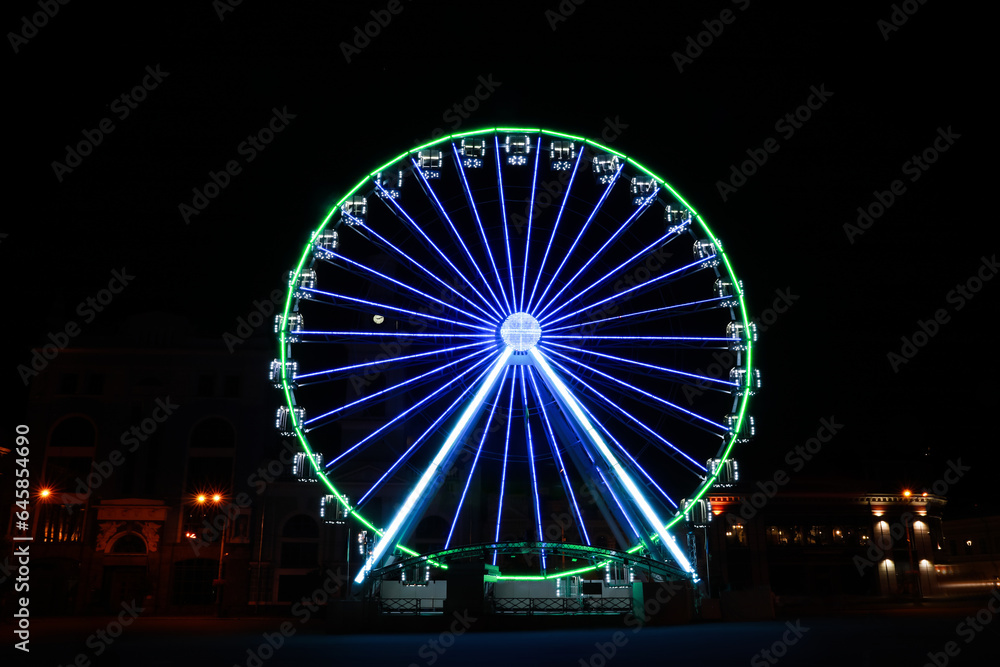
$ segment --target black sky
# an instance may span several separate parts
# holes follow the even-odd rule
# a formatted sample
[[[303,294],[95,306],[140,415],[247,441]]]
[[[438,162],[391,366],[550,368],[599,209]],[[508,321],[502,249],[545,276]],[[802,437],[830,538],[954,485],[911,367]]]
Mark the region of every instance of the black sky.
[[[799,298],[759,338],[764,388],[755,407],[760,438],[738,457],[751,479],[769,478],[787,451],[814,434],[824,416],[845,426],[795,481],[802,485],[880,490],[929,485],[958,457],[973,470],[951,491],[956,507],[989,504],[995,456],[996,355],[992,341],[1000,280],[991,281],[959,310],[947,293],[971,277],[998,250],[990,210],[984,206],[992,175],[992,131],[979,121],[990,91],[978,26],[987,20],[943,3],[924,3],[895,31],[879,27],[895,11],[891,2],[856,6],[715,2],[677,8],[675,3],[584,2],[558,23],[545,10],[560,11],[557,1],[546,3],[402,3],[402,10],[348,62],[343,48],[387,3],[243,3],[219,17],[220,3],[63,5],[26,43],[7,35],[8,212],[1,228],[0,265],[7,290],[9,424],[23,413],[24,388],[16,367],[69,320],[81,320],[76,306],[124,267],[136,279],[76,340],[84,345],[117,330],[130,315],[159,309],[188,317],[206,339],[220,336],[277,286],[330,204],[370,169],[452,123],[449,108],[474,92],[482,77],[498,82],[495,92],[459,126],[464,130],[497,125],[539,126],[600,139],[610,120],[622,128],[614,146],[666,177],[694,204],[723,240],[756,313],[763,313],[783,289]],[[186,224],[177,207],[235,158],[244,168],[209,206]],[[943,307],[951,318],[914,358],[895,372],[886,356]],[[853,244],[843,227],[898,178],[907,189]],[[771,137],[780,149],[723,202],[717,183]],[[52,165],[107,117],[115,127],[77,168],[58,179]],[[286,129],[248,164],[238,146],[268,123],[277,108],[293,116]],[[725,10],[734,18],[681,72],[674,56]],[[903,164],[932,144],[941,129],[959,136],[915,182]],[[807,101],[814,86],[833,94],[790,135],[775,123]],[[146,78],[149,69],[167,74],[127,116],[114,101]],[[22,32],[23,18],[40,11],[35,3],[17,2],[5,8],[4,32]]]

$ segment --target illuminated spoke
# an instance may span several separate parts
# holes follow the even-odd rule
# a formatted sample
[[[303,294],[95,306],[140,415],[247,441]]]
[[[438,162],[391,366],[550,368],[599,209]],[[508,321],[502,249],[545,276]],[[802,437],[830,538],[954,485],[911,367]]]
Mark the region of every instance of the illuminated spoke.
[[[584,223],[570,247],[565,253],[562,260],[550,279],[546,287],[539,297],[539,303],[543,302],[547,293],[555,284],[561,271],[579,243],[583,235],[607,198],[621,173],[624,167],[624,163],[619,166],[614,175],[607,184],[603,193]],[[540,315],[544,313],[546,308],[540,309]]]
[[[670,408],[695,418],[717,428],[723,433],[728,433],[729,427],[711,420],[699,414],[684,408],[674,403],[636,386],[597,369],[571,357],[563,353],[553,350],[546,350],[575,364],[580,367],[594,374],[598,375],[627,388],[638,394],[644,396]]]
[[[497,171],[499,198],[499,203],[502,220],[502,226],[504,235],[508,267],[511,291],[511,300],[514,301],[516,293],[513,270],[513,263],[511,251],[504,195],[502,174],[500,158],[499,138],[495,136],[495,151]]]
[[[451,268],[454,274],[460,278],[480,299],[493,313],[502,319],[503,316],[501,312],[494,309],[492,303],[480,292],[475,287],[462,271],[461,272],[440,248],[423,230],[419,224],[415,222],[396,200],[389,196],[381,185],[376,185],[385,195],[382,199],[391,203],[397,213],[409,223],[411,229],[417,232],[424,240],[427,245],[434,250],[447,266]]]
[[[707,382],[720,384],[731,387],[739,387],[738,383],[727,380],[687,372],[616,356],[602,353],[596,351],[558,343],[550,343],[550,347],[557,347],[574,351],[584,354],[591,354],[598,357],[622,363],[634,365],[646,368],[670,375],[677,375],[694,379],[700,382]]]
[[[529,465],[531,477],[531,484],[537,536],[537,542],[543,542],[542,524],[540,513],[540,501],[538,491],[538,485],[533,444],[528,405],[528,395],[526,390],[524,366],[520,366],[520,377],[523,413],[524,413],[524,424]],[[544,573],[546,567],[545,551],[541,550],[541,568]]]
[[[627,411],[615,400],[605,395],[561,364],[553,360],[552,363],[569,377],[603,401],[607,405],[612,407],[655,439],[668,447],[668,452],[679,456],[701,473],[706,471],[706,467],[667,440],[654,429],[650,427]]]
[[[490,344],[486,341],[481,341],[437,350],[387,358],[374,361],[306,373],[296,373],[294,378],[299,386],[306,386],[312,383],[303,383],[302,379],[321,376],[325,376],[328,381],[348,372],[377,366],[383,368],[391,364],[432,356],[446,355],[451,352]]]
[[[400,532],[411,519],[411,514],[420,499],[426,500],[424,495],[434,478],[440,480],[443,476],[443,467],[451,454],[457,441],[461,437],[473,416],[477,413],[486,396],[492,389],[501,371],[505,368],[512,349],[508,347],[501,353],[473,398],[466,407],[457,423],[434,458],[410,493],[400,509],[384,533],[366,562],[364,567],[355,579],[355,583],[361,583],[372,566],[380,560],[387,550],[394,548],[401,536]]]
[[[500,530],[507,468],[509,449],[515,384],[515,380],[512,373],[511,380],[509,404],[507,414],[507,419],[503,457],[500,487],[494,543],[500,542]],[[494,550],[492,564],[496,566],[497,558],[497,551]]]
[[[328,250],[324,254],[324,258],[328,260],[340,260],[365,272],[373,274],[385,281],[404,289],[414,293],[427,300],[452,309],[474,320],[477,320],[487,325],[495,324],[495,320],[488,320],[432,296],[402,281],[397,280],[365,265],[354,261],[340,254]]]
[[[591,542],[572,488],[572,484],[570,480],[559,450],[558,442],[555,436],[544,404],[544,400],[538,386],[533,372],[529,372],[533,390],[542,413],[549,444],[558,465],[560,480],[573,508],[578,529],[586,545],[590,546]]]
[[[581,149],[578,154],[571,173],[569,181],[557,214],[541,264],[536,274],[535,280],[526,310],[531,311],[532,306],[539,281],[544,272],[545,267],[552,245],[557,233],[561,219],[573,185],[579,164],[585,151]]]
[[[654,200],[656,192],[654,192],[646,199],[636,209],[605,242],[587,261],[566,283],[550,300],[550,304],[557,302],[560,296],[575,283],[576,279],[595,261],[602,256],[603,252],[613,241],[617,240],[642,213],[647,210],[651,202]],[[540,316],[546,311],[549,305],[546,305],[540,312]]]
[[[469,264],[477,273],[483,284],[489,292],[493,299],[499,310],[503,311],[504,306],[497,297],[479,267],[479,263],[474,259],[465,242],[463,235],[458,231],[450,217],[434,191],[416,160],[411,158],[415,171],[418,175],[425,192],[433,201],[436,207],[438,213],[448,225],[454,234],[454,238],[458,240],[464,252]]]
[[[446,540],[444,545],[444,549],[448,549],[451,543],[452,537],[467,494],[476,469],[477,464],[492,423],[498,401],[494,402],[491,408],[478,446],[474,458],[470,467],[469,473],[455,512],[453,520]],[[503,377],[500,381],[501,388],[506,378],[508,369],[505,368]],[[499,398],[499,390],[496,398]]]
[[[490,361],[492,357],[484,357],[465,370],[455,376],[451,382],[443,384],[434,391],[402,412],[330,461],[326,464],[326,468],[332,468],[350,454],[359,448],[373,441],[377,436],[396,424],[404,421],[407,416],[443,392],[453,390],[460,380],[482,365]],[[473,384],[480,379],[487,371],[483,371],[473,382]]]
[[[434,375],[440,375],[445,370],[475,357],[488,353],[490,351],[478,351],[460,358],[419,375],[403,381],[385,389],[373,393],[305,421],[306,426],[335,414],[342,413],[346,410],[361,405],[381,396],[386,396],[404,387]]]
[[[490,331],[494,328],[440,317],[407,309],[340,294],[333,293],[313,288],[308,288],[302,287],[300,290],[307,293],[325,296],[334,300],[338,299],[343,301],[365,305],[381,310],[404,313],[419,318],[433,320],[484,331]]]
[[[591,411],[581,402],[581,407],[591,419],[611,441],[615,444],[618,449],[629,461],[632,465],[647,481],[647,486],[651,486],[659,492],[671,507],[677,508],[678,504],[669,495],[638,462],[628,451],[614,436],[601,420],[597,419]]]
[[[363,235],[362,236],[378,247],[390,249],[397,254],[407,260],[409,266],[416,267],[453,294],[481,312],[488,318],[495,321],[499,321],[496,314],[487,311],[481,306],[470,299],[459,291],[453,286],[441,278],[434,272],[427,268],[380,235],[369,226],[363,228],[380,242],[378,244]],[[351,227],[356,231],[360,227]],[[400,263],[406,265],[406,263]]]
[[[733,297],[723,296],[680,304],[677,304],[618,315],[611,316],[596,320],[590,320],[585,323],[587,327],[594,327],[599,324],[606,322],[613,321],[620,322],[627,319],[691,307],[696,309],[700,306],[711,304],[717,305],[724,300],[730,299]],[[558,327],[547,327],[546,331],[550,333],[576,328],[581,324],[571,324]],[[681,314],[685,314],[692,311],[682,311]]]
[[[538,164],[541,153],[541,136],[539,136],[536,148],[536,155],[532,180],[528,213],[527,232],[525,248],[525,255],[523,264],[521,290],[519,305],[517,310],[524,311],[524,304],[525,288],[527,280],[527,273],[531,234],[534,209],[534,204],[537,182]]]
[[[354,337],[412,338],[422,339],[483,338],[495,339],[495,335],[491,334],[457,333],[425,333],[391,332],[351,331],[323,330],[292,330],[288,332],[297,336],[323,336],[328,338],[332,337],[336,338],[341,337],[349,338]]]
[[[582,308],[562,316],[554,320],[548,321],[545,324],[554,324],[560,322],[584,312],[590,311],[599,306],[613,300],[622,299],[627,295],[639,291],[646,291],[652,288],[653,285],[665,280],[676,276],[692,269],[698,270],[704,267],[703,260],[699,259],[689,264],[659,276],[653,277],[646,281]],[[550,313],[550,317],[554,315],[555,311]]]
[[[458,150],[453,141],[452,146],[455,158],[455,163],[462,182],[467,200],[475,218],[485,252],[489,259],[508,312],[513,312],[512,304],[508,299],[503,284],[495,259],[489,245],[476,203],[472,194]]]

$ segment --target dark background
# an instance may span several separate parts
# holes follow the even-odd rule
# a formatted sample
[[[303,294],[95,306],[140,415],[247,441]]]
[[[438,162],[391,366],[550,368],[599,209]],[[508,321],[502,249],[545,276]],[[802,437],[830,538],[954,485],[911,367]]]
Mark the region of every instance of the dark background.
[[[118,4],[69,3],[15,51],[7,36],[7,213],[0,229],[0,267],[6,292],[5,434],[22,418],[27,392],[16,368],[76,315],[77,304],[106,286],[113,270],[125,268],[136,278],[73,342],[84,346],[121,334],[128,317],[155,309],[188,317],[198,335],[218,340],[281,282],[328,208],[367,171],[452,124],[449,108],[475,92],[481,75],[500,84],[457,130],[500,125],[551,128],[600,140],[610,121],[621,130],[613,146],[665,177],[696,207],[724,242],[756,315],[770,307],[781,288],[800,298],[761,335],[758,348],[764,388],[754,406],[759,437],[737,456],[750,480],[767,479],[786,465],[783,455],[815,434],[823,417],[845,426],[792,481],[806,488],[887,492],[928,487],[958,458],[973,469],[949,489],[949,514],[995,509],[996,304],[1000,281],[991,281],[958,312],[945,296],[997,252],[991,209],[984,204],[993,174],[990,130],[976,120],[994,85],[985,78],[983,16],[939,2],[906,3],[915,13],[886,39],[878,24],[895,11],[889,2],[846,7],[831,3],[581,3],[402,3],[402,10],[347,62],[343,50],[387,3],[339,2],[246,2],[219,15],[224,3]],[[187,225],[177,207],[234,158],[244,170]],[[886,357],[941,307],[952,317],[913,359],[895,372]],[[724,202],[716,184],[771,136],[781,148]],[[852,244],[842,228],[899,178],[907,191]],[[58,180],[52,165],[108,116],[116,126],[78,167]],[[251,164],[238,155],[239,144],[268,123],[275,107],[296,116]],[[948,126],[961,137],[914,183],[901,167]],[[805,102],[813,85],[833,94],[790,139],[776,131],[775,122]],[[170,74],[123,120],[110,108],[114,100],[141,82],[148,66]],[[680,73],[674,58],[726,8],[736,17]],[[18,1],[4,7],[4,32],[22,31],[22,17],[39,12],[37,4]]]

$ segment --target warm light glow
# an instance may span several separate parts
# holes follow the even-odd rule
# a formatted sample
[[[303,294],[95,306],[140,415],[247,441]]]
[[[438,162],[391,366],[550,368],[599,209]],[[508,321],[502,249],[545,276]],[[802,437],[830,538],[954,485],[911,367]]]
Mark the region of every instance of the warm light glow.
[[[217,503],[221,501],[222,498],[220,494],[216,493],[212,497],[213,502]]]
[[[197,502],[201,504],[202,503],[206,502],[207,498],[204,494],[199,494],[196,499]]]
[[[911,495],[911,491],[909,490],[904,490],[903,493],[904,497],[910,497]]]
[[[928,493],[927,492],[923,492],[922,495],[924,497],[928,496]]]
[[[42,498],[46,498],[50,496],[51,492],[52,491],[48,488],[42,488],[39,492],[39,496]]]
[[[877,509],[873,511],[874,516],[879,517],[883,516],[884,514],[884,510],[878,509]]]

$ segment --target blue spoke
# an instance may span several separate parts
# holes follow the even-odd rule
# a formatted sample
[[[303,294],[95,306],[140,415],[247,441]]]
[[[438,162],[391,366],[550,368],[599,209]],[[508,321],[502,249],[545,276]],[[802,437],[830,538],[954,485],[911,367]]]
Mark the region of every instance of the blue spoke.
[[[487,327],[483,326],[440,317],[407,309],[340,294],[333,293],[313,288],[300,287],[299,290],[313,294],[323,295],[335,300],[339,299],[344,301],[366,305],[384,310],[390,311],[399,312],[420,318],[434,320],[456,325],[484,331],[493,331],[496,327]]]
[[[611,277],[618,275],[625,268],[631,265],[655,249],[663,246],[670,241],[679,236],[681,230],[669,230],[669,231],[625,260],[583,289],[578,290],[573,293],[573,297],[565,302],[550,313],[550,317],[568,305],[602,284]],[[545,315],[557,302],[553,299],[538,313],[538,320],[543,319]]]
[[[543,334],[544,340],[562,339],[569,340],[608,341],[612,340],[619,341],[674,341],[697,342],[732,342],[734,339],[730,337],[702,337],[680,336],[639,336],[623,335],[619,336],[613,335],[586,335],[582,334],[574,335],[553,335]]]
[[[594,373],[621,385],[635,392],[660,403],[666,406],[695,418],[717,428],[723,433],[729,433],[729,427],[711,420],[703,416],[656,395],[646,391],[627,382],[586,364],[570,356],[555,350],[545,350],[571,362],[582,368]]]
[[[581,403],[581,407],[591,419],[607,436],[616,446],[619,450],[648,481],[664,498],[673,508],[677,508],[678,504],[667,494],[651,476],[613,435],[603,422],[597,419],[590,409]]]
[[[506,211],[505,202],[503,191],[503,183],[500,159],[499,139],[496,135],[494,138],[498,181],[499,199],[505,242],[509,274],[511,286],[511,300],[515,300],[516,290],[514,280],[512,259]]]
[[[494,542],[499,544],[500,538],[500,530],[507,468],[511,425],[512,420],[515,380],[512,373],[511,379],[511,383],[509,405],[507,413],[507,421],[500,488],[498,506],[495,536]],[[497,551],[494,549],[492,565],[496,565],[497,559]]]
[[[591,320],[586,323],[586,326],[593,326],[605,322],[615,320],[622,320],[630,318],[692,306],[697,306],[705,304],[713,303],[732,298],[727,296],[721,297],[714,297],[707,299],[651,309],[607,317],[599,320]],[[548,333],[576,328],[582,326],[578,324],[572,324],[546,329]]]
[[[503,355],[497,355],[489,360],[494,363],[482,371],[475,381],[468,386],[412,444],[389,468],[358,501],[357,506],[360,507],[381,485],[389,477],[406,461],[419,445],[435,431],[441,423],[451,416],[455,410],[464,399],[479,383],[482,378],[495,369],[495,363]]]
[[[580,533],[586,545],[591,544],[573,489],[559,450],[558,442],[554,434],[534,373],[529,371],[533,389],[542,412],[550,445],[557,462],[559,469],[560,479],[572,505]]]
[[[550,343],[551,346],[570,350],[578,352],[582,354],[591,354],[595,356],[605,358],[614,361],[639,366],[668,374],[678,375],[695,379],[701,382],[711,382],[733,387],[739,387],[739,383],[721,379],[686,372],[616,356],[602,353],[596,351],[558,343]]]
[[[533,445],[528,406],[524,366],[520,367],[520,376],[523,412],[524,412],[524,424],[526,436],[526,442],[531,479],[533,502],[536,524],[536,530],[538,542],[542,542],[543,538],[538,489],[535,460],[533,452]],[[541,550],[541,567],[543,574],[546,569],[545,551]]]
[[[700,472],[706,472],[705,466],[701,464],[667,440],[655,430],[651,428],[620,406],[618,401],[613,400],[605,395],[561,364],[554,360],[550,360],[553,365],[557,367],[582,386],[601,399],[640,427],[645,431],[689,462]]]
[[[595,206],[578,233],[574,241],[568,250],[564,255],[562,260],[558,267],[550,279],[548,284],[539,297],[539,304],[543,301],[545,296],[555,283],[561,271],[577,246],[585,232],[607,198],[621,173],[624,166],[623,162],[608,183],[604,191]],[[548,306],[540,311],[540,314],[544,312]]]
[[[474,458],[470,468],[468,476],[459,501],[454,516],[444,547],[445,550],[449,548],[454,531],[470,485],[475,472],[477,463],[485,442],[490,430],[490,426],[499,400],[492,405]],[[506,378],[509,368],[505,368],[500,383],[501,388]],[[497,398],[499,398],[500,392],[498,391]]]
[[[503,306],[493,291],[467,246],[463,237],[458,231],[450,217],[431,186],[423,172],[414,158],[411,159],[414,169],[418,175],[426,193],[433,201],[439,213],[450,228],[454,236],[460,244],[470,265],[478,274],[483,284],[489,292],[498,308],[502,312]]]
[[[541,265],[536,273],[536,277],[526,311],[530,312],[539,283],[540,278],[544,271],[545,266],[563,214],[577,171],[578,167],[585,151],[581,148],[573,167],[570,178],[551,233],[542,261]]]
[[[365,403],[379,396],[382,396],[406,386],[426,377],[433,375],[451,367],[478,356],[489,353],[488,349],[470,354],[436,368],[382,390],[378,391],[356,400],[305,421],[304,424],[308,425],[317,421],[348,409]]]
[[[325,467],[330,468],[342,460],[352,452],[370,442],[381,433],[403,419],[439,394],[453,389],[458,381],[480,366],[490,361],[492,357],[487,356],[472,364],[465,370],[455,375],[450,382],[444,384],[428,395],[405,410],[327,463]],[[485,371],[474,380],[479,381]]]
[[[594,303],[553,320],[547,322],[550,324],[554,324],[597,307],[609,301],[622,298],[626,295],[640,289],[648,289],[654,284],[683,272],[703,266],[705,260],[699,259],[686,265],[656,277],[651,278],[645,282],[641,283]],[[562,308],[561,306],[549,314],[549,318],[553,316]],[[543,319],[538,321],[542,323]]]
[[[485,334],[463,333],[450,334],[446,333],[419,333],[397,332],[376,332],[321,330],[293,330],[288,333],[300,336],[314,335],[319,336],[339,336],[350,337],[354,336],[367,337],[383,337],[432,338],[484,338],[495,339],[495,334]]]
[[[601,256],[606,247],[623,234],[632,223],[644,212],[648,209],[656,194],[657,190],[650,195],[619,227],[590,258],[567,282],[550,300],[550,304],[556,302],[559,298],[576,280],[589,266]],[[541,311],[540,315],[547,310],[548,305]]]
[[[479,215],[477,206],[468,183],[463,165],[454,142],[451,143],[455,154],[455,160],[459,174],[461,178],[469,205],[474,215],[485,251],[490,260],[495,275],[503,298],[508,312],[513,312],[511,302],[508,300],[497,265],[489,245],[481,219]]]
[[[463,273],[454,264],[447,256],[409,215],[396,200],[391,197],[380,184],[376,184],[377,188],[382,191],[383,195],[382,199],[391,203],[399,213],[410,225],[413,230],[419,233],[430,247],[434,249],[441,258],[452,270],[457,276],[463,280],[466,284],[483,302],[490,309],[502,320],[504,316],[498,311],[494,310],[491,302],[480,292],[475,287]]]
[[[418,268],[431,278],[476,309],[483,313],[486,317],[498,322],[499,320],[495,314],[489,312],[457,290],[446,281],[439,277],[431,270],[425,267],[372,229],[371,227],[366,225],[364,229],[379,240],[381,244],[390,248],[399,255],[407,260],[413,266]],[[360,230],[359,226],[352,227],[355,231]],[[362,234],[358,231],[359,235],[365,238]]]
[[[454,305],[432,296],[402,281],[397,280],[376,270],[348,258],[335,252],[323,249],[324,259],[340,259],[362,270],[373,274],[393,284],[415,293],[428,300],[440,304],[445,307],[450,308],[470,318],[491,326],[495,324],[495,320],[488,320],[464,310]]]
[[[488,345],[488,340],[442,349],[389,358],[368,362],[329,369],[302,374],[296,374],[294,378],[296,382],[306,378],[324,375],[331,376],[335,376],[349,371],[376,366],[386,366],[393,363],[415,359],[430,356],[440,355],[455,351],[479,346]]]
[[[527,277],[527,273],[531,233],[534,209],[534,202],[537,185],[537,180],[538,164],[541,152],[541,135],[539,135],[538,141],[536,147],[536,156],[531,186],[525,253],[522,275],[522,281],[520,299],[518,309],[524,311],[524,296]]]

